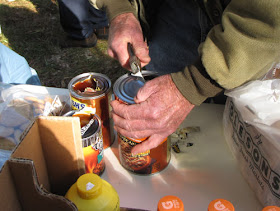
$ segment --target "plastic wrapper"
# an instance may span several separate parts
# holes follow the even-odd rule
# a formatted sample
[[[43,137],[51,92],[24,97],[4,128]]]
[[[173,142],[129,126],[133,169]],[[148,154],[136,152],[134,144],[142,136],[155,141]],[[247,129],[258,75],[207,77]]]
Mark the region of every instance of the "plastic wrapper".
[[[12,152],[13,151],[7,150],[0,149],[0,170],[6,161],[7,160],[8,160]]]
[[[226,104],[223,118],[225,138],[233,154],[237,161],[243,176],[250,186],[263,206],[280,205],[280,80],[278,77],[279,65],[277,64],[271,69],[263,79],[250,82],[240,87],[225,93],[228,97]]]
[[[0,138],[1,148],[5,147],[11,149],[19,143],[25,131],[31,126],[37,116],[61,116],[69,110],[70,106],[70,97],[67,89],[62,89],[31,85],[12,85],[8,84],[0,83],[0,91],[1,95],[0,100]]]

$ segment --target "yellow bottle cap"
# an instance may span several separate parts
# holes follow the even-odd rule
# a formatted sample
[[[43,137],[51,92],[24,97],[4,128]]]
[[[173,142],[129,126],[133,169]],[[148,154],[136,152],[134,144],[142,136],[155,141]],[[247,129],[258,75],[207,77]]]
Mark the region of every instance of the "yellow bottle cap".
[[[167,195],[169,196],[165,196],[159,200],[158,205],[158,211],[184,211],[184,205],[182,201],[179,197],[171,195]]]
[[[280,211],[280,207],[274,206],[267,206],[263,208],[262,211]]]
[[[88,173],[79,177],[79,178],[77,181],[77,191],[80,197],[84,199],[90,199],[94,197],[95,195],[99,194],[101,187],[102,183],[102,179],[97,175],[92,173]]]
[[[231,202],[228,201],[224,199],[216,199],[212,201],[211,201],[208,207],[208,211],[220,211],[222,210],[233,211],[235,210],[234,207]]]

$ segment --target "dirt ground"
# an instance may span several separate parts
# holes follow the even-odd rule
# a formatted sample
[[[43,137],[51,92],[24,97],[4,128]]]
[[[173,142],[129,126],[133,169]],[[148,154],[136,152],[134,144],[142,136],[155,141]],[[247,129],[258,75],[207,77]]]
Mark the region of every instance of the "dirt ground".
[[[43,86],[53,87],[66,88],[70,80],[74,77],[82,73],[89,72],[97,72],[107,75],[113,82],[126,72],[119,64],[118,62],[107,55],[107,40],[98,40],[97,46],[90,48],[75,48],[61,49],[58,42],[66,37],[65,33],[61,28],[57,2],[54,0],[0,0],[0,25],[1,27],[0,42],[7,46],[19,54],[26,58],[30,66],[37,71]]]

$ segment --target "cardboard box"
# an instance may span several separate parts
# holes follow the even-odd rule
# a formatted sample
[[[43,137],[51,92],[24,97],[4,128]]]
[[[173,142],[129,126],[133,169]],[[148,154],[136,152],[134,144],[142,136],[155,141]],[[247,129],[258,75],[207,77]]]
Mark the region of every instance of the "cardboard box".
[[[78,117],[39,117],[28,131],[23,140],[13,152],[10,159],[3,166],[0,173],[0,200],[1,210],[54,210],[64,211],[69,210],[77,210],[76,206],[67,199],[63,197],[71,185],[75,183],[79,176],[85,173],[84,162],[81,140],[80,121]]]

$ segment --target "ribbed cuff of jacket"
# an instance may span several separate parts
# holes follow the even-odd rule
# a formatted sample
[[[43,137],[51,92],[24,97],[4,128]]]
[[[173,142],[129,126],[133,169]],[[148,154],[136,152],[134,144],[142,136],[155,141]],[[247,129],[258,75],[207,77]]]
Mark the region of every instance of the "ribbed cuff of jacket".
[[[93,0],[89,0],[90,3],[95,7],[99,9],[106,10],[107,17],[110,23],[116,16],[117,16],[121,14],[128,13],[132,13],[137,17],[135,8],[132,5],[129,0],[117,0],[119,1],[105,0],[99,1]]]
[[[224,90],[220,87],[216,82],[212,80],[208,74],[206,72],[201,62],[201,60],[193,65],[186,67],[183,71],[175,73],[171,73],[171,75],[172,79],[176,86],[185,98],[193,104],[195,105],[199,105],[204,102],[207,98],[212,97],[213,97]]]

